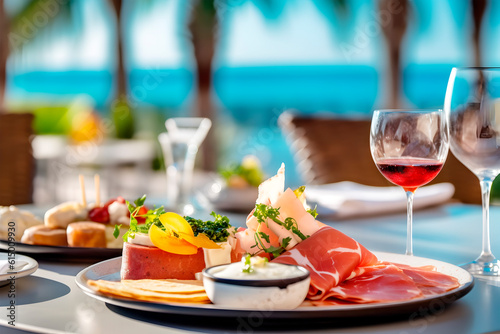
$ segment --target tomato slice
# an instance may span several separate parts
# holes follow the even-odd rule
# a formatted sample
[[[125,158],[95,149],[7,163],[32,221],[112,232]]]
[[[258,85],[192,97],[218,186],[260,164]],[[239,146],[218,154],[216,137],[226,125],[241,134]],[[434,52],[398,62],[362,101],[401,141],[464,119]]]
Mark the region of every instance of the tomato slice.
[[[146,220],[147,217],[145,216],[147,213],[149,209],[145,206],[141,206],[134,215],[139,225],[140,224],[144,224]]]

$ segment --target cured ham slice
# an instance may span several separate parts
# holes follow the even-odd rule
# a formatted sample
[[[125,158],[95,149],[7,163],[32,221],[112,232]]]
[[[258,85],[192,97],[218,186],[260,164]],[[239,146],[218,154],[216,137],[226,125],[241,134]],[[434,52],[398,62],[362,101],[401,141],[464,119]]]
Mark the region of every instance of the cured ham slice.
[[[323,297],[323,299],[333,297],[346,301],[358,303],[391,302],[408,300],[425,296],[419,288],[417,284],[399,268],[394,265],[385,265],[383,266],[375,266],[367,268],[360,275],[345,281],[337,286],[331,288]]]
[[[429,296],[443,293],[459,287],[460,285],[459,281],[454,277],[438,272],[437,272],[433,266],[419,267],[413,267],[402,264],[394,264],[399,268],[414,281],[425,296]]]
[[[347,279],[357,267],[366,267],[378,264],[378,260],[375,255],[368,250],[353,239],[332,227],[327,226],[322,228],[312,236],[298,244],[297,246],[275,258],[272,262],[300,265],[309,270],[311,274],[311,283],[308,295],[307,297],[312,300],[321,300],[330,289]]]
[[[313,235],[290,250],[277,257],[273,262],[300,265],[308,269],[311,274],[311,284],[307,298],[315,305],[343,305],[353,303],[398,302],[443,293],[461,286],[456,278],[437,272],[433,266],[417,267],[378,261],[376,256],[350,237],[331,227],[325,226]]]
[[[278,220],[283,221],[288,218],[293,218],[297,225],[298,230],[303,234],[307,236],[312,235],[321,228],[320,224],[304,207],[302,203],[291,189],[284,190],[284,175],[285,167],[283,163],[276,175],[263,182],[259,187],[259,194],[255,204],[261,204],[268,205],[279,210]],[[289,250],[302,241],[299,235],[270,219],[268,219],[264,222],[259,222],[259,219],[253,215],[255,208],[248,216],[246,222],[247,230],[237,231],[236,235],[241,249],[250,254],[257,254],[258,250],[255,246],[256,243],[255,234],[259,232],[265,233],[269,237],[270,242],[262,241],[265,247],[273,246],[276,247],[286,244],[282,241],[285,239],[289,240],[286,245],[285,249]]]
[[[283,222],[286,218],[290,217],[294,218],[297,223],[299,230],[305,235],[312,235],[320,229],[319,223],[315,219],[309,212],[307,212],[300,200],[290,188],[287,188],[284,193],[279,196],[273,206],[280,209],[280,217]],[[302,241],[296,235],[295,238],[298,238],[298,242]]]

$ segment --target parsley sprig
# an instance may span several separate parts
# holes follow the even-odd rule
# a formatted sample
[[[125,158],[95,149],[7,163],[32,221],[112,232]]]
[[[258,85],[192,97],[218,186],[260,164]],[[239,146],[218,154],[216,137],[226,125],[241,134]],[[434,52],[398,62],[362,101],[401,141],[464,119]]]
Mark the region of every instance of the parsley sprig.
[[[279,208],[273,208],[272,206],[263,204],[257,204],[254,211],[253,216],[255,216],[260,224],[264,223],[267,224],[267,219],[270,219],[279,225],[282,226],[296,235],[302,240],[308,239],[309,235],[305,235],[299,230],[297,221],[291,217],[287,217],[284,221],[279,218],[280,213]],[[260,250],[271,254],[274,258],[286,251],[286,247],[288,246],[292,239],[291,237],[282,238],[280,247],[274,246],[265,247],[263,240],[265,240],[268,244],[270,241],[269,235],[263,232],[256,232],[254,238],[256,243],[251,247],[254,248],[256,247]]]
[[[230,235],[230,231],[231,227],[230,222],[228,217],[212,212],[211,215],[214,219],[213,221],[209,220],[205,221],[198,219],[193,218],[188,216],[184,217],[191,226],[193,230],[195,237],[200,233],[203,233],[209,237],[212,241],[217,242],[225,242]]]
[[[123,240],[127,241],[129,237],[133,239],[135,237],[135,233],[148,233],[150,228],[153,224],[164,230],[166,230],[159,218],[165,211],[163,206],[149,210],[144,214],[138,214],[144,205],[146,198],[146,194],[132,203],[126,200],[126,204],[130,213],[130,226],[128,231],[123,236]],[[184,217],[191,227],[196,237],[200,233],[206,234],[213,242],[225,242],[230,235],[232,227],[229,222],[229,219],[212,211],[211,216],[215,218],[213,221],[209,220],[205,221],[187,216]],[[115,225],[113,236],[118,239],[121,225]],[[145,223],[140,225],[135,217],[145,217]],[[173,231],[174,236],[178,235]]]
[[[135,236],[135,233],[145,233],[147,234],[152,224],[156,225],[162,229],[165,229],[159,219],[161,214],[166,213],[163,206],[156,208],[151,209],[147,211],[144,215],[139,215],[139,211],[144,205],[146,199],[146,195],[143,195],[141,198],[137,199],[132,203],[126,200],[126,204],[129,210],[130,214],[130,225],[129,229],[123,236],[123,240],[127,241],[129,236],[132,240]],[[119,229],[121,225],[115,225],[114,235],[116,239],[119,233]],[[145,217],[146,219],[144,224],[139,224],[136,217]]]

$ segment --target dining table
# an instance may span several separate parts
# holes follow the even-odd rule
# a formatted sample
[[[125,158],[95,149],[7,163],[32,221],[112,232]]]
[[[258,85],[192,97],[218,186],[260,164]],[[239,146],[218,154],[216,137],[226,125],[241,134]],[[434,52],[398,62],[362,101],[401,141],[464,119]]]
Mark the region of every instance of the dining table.
[[[202,312],[191,314],[179,314],[164,312],[155,312],[114,305],[87,295],[74,280],[81,271],[103,260],[88,258],[73,259],[69,256],[47,255],[17,251],[18,253],[32,257],[38,262],[39,268],[31,275],[17,279],[15,285],[15,326],[10,325],[7,308],[10,304],[9,286],[0,287],[0,334],[29,333],[116,333],[125,334],[149,333],[279,333],[283,332],[306,333],[482,333],[500,331],[500,279],[490,279],[474,278],[472,289],[464,296],[449,304],[437,303],[416,309],[409,313],[395,313],[383,308],[368,315],[341,317],[331,317],[284,319],[277,319],[265,312],[251,311],[240,317],[208,316]],[[481,251],[482,210],[480,205],[450,202],[421,209],[415,211],[413,232],[414,256],[441,261],[457,266],[475,259]],[[359,216],[340,219],[318,216],[318,220],[339,230],[356,240],[371,251],[404,254],[406,238],[406,213],[402,211],[384,214]],[[500,255],[500,206],[492,206],[490,211],[492,252]],[[233,226],[245,226],[247,213],[226,213]],[[42,212],[42,208],[26,206],[28,210]]]

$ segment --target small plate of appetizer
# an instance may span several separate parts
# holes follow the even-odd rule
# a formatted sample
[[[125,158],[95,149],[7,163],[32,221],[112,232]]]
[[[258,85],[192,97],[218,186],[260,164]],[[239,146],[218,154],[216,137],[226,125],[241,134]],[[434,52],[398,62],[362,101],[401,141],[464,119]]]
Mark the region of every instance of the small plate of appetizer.
[[[0,207],[0,249],[8,250],[12,246],[19,252],[52,255],[59,258],[76,259],[105,259],[120,256],[123,245],[122,237],[129,228],[130,218],[129,203],[122,197],[113,198],[105,202],[100,202],[99,189],[99,177],[95,177],[96,189],[96,203],[87,203],[83,183],[83,177],[79,176],[82,189],[82,202],[72,201],[62,203],[46,211],[42,220],[32,213],[14,206],[6,207]],[[134,213],[136,225],[145,222],[145,215],[149,210],[144,204],[145,196],[133,202],[134,208],[139,207]],[[8,228],[15,228],[15,233],[8,239]]]
[[[277,174],[260,185],[255,207],[248,216],[245,227],[235,229],[225,217],[212,212],[213,220],[204,221],[159,209],[147,215],[146,224],[136,225],[131,218],[130,230],[126,232],[122,256],[95,264],[81,271],[76,278],[77,285],[88,295],[111,304],[139,310],[178,314],[226,317],[248,316],[252,311],[269,311],[269,318],[288,319],[391,316],[415,312],[421,308],[436,305],[443,307],[458,300],[472,289],[475,280],[468,272],[454,265],[430,259],[396,254],[371,252],[349,236],[317,220],[317,214],[307,206],[303,187],[293,190],[284,186],[284,165]]]
[[[249,155],[244,157],[240,163],[232,165],[220,170],[219,173],[222,179],[220,183],[221,190],[213,201],[213,203],[216,209],[231,212],[248,212],[254,207],[258,192],[258,187],[264,180],[264,174],[261,168],[260,161],[254,156]]]

